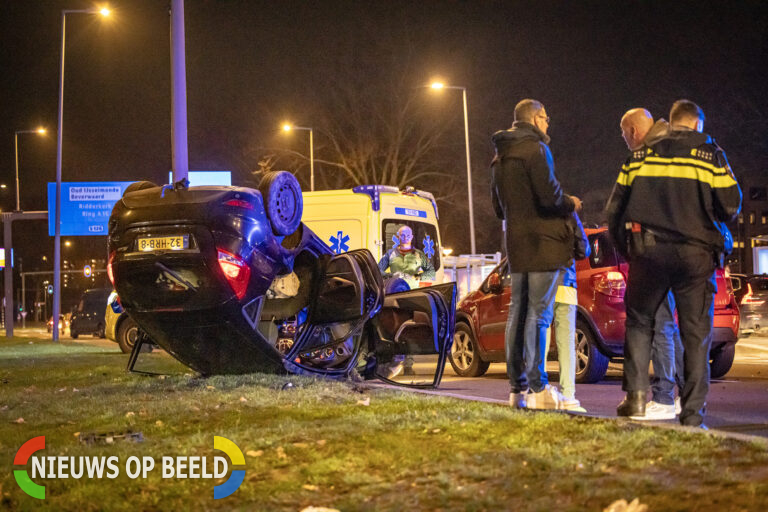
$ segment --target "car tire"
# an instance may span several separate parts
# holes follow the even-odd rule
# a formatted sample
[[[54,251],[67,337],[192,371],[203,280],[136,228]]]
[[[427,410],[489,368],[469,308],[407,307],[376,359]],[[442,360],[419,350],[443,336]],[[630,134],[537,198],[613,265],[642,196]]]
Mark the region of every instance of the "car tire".
[[[735,343],[727,343],[710,352],[710,378],[715,379],[725,376],[731,368],[734,361],[735,353]]]
[[[96,332],[97,337],[102,338],[106,338],[105,327],[103,324],[99,324],[97,328],[97,334]]]
[[[598,348],[595,336],[590,326],[583,319],[577,319],[575,332],[576,336],[576,358],[575,381],[578,383],[594,383],[603,379],[606,374],[609,362],[609,358],[602,354]]]
[[[77,339],[79,335],[80,334],[76,331],[74,331],[70,330],[70,337],[73,339]]]
[[[127,187],[123,193],[123,197],[128,193],[132,192],[152,188],[156,188],[160,186],[150,181],[138,181],[133,183],[132,183]]]
[[[139,328],[135,321],[129,317],[126,317],[119,325],[117,336],[117,342],[120,348],[123,353],[130,353],[139,335]]]
[[[267,172],[259,184],[259,190],[262,196],[267,215],[270,221],[273,233],[279,236],[286,236],[292,234],[300,226],[303,209],[303,198],[301,188],[294,175],[286,171]]]
[[[456,324],[453,343],[449,357],[450,364],[457,375],[464,377],[479,377],[486,373],[491,363],[481,360],[477,343],[470,328],[466,323],[461,322]]]

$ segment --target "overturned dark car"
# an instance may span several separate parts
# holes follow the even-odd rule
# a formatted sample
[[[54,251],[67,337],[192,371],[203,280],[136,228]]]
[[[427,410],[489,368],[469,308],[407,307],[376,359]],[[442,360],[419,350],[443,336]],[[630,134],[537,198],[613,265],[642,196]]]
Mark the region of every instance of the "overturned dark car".
[[[309,374],[345,379],[352,374],[413,386],[438,386],[454,331],[455,287],[453,283],[385,295],[385,284],[370,251],[360,250],[334,255],[329,247],[301,222],[302,196],[298,182],[289,172],[275,172],[266,174],[258,189],[216,186],[190,187],[181,182],[161,187],[148,182],[133,183],[116,204],[110,216],[108,273],[123,306],[147,337],[184,364],[203,375],[259,372]]]

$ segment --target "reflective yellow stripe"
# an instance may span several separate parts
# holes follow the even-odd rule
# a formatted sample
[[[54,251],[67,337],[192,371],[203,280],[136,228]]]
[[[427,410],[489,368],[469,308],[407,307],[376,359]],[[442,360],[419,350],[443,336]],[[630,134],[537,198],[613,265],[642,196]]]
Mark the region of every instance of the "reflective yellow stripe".
[[[723,169],[724,173],[719,172],[715,174],[707,170],[695,167],[668,165],[661,165],[649,163],[647,158],[646,164],[637,169],[627,173],[621,172],[617,181],[620,185],[630,186],[636,177],[652,177],[683,179],[690,179],[699,181],[707,184],[713,188],[727,188],[738,184],[729,173]]]
[[[728,173],[726,168],[718,167],[708,162],[699,159],[679,157],[667,158],[660,157],[654,156],[656,157],[648,157],[643,161],[647,164],[684,164],[693,166],[706,168],[716,174],[728,174]]]

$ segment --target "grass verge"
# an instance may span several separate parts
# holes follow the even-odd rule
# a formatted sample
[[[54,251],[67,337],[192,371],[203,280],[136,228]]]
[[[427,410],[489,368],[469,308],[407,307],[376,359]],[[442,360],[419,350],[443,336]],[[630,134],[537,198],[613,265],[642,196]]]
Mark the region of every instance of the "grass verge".
[[[5,339],[0,342],[0,500],[0,509],[103,510],[299,510],[312,505],[345,510],[601,510],[616,500],[638,498],[652,510],[765,510],[768,504],[768,451],[763,445],[677,431],[653,429],[622,422],[511,410],[506,407],[294,376],[249,375],[200,378],[186,373],[164,353],[142,355],[155,369],[175,373],[161,378],[125,374],[126,356],[111,348],[37,340]],[[46,487],[46,500],[35,500],[18,489],[12,469],[28,469],[13,465],[14,454],[25,441],[40,434],[46,436],[45,456],[118,456],[121,474],[116,479],[34,479]],[[197,455],[210,459],[222,453],[213,449],[213,435],[231,438],[246,455],[245,481],[231,497],[213,501],[213,487],[225,479],[161,479],[162,456]],[[123,466],[129,456],[153,457],[157,463],[146,479],[128,479]],[[84,444],[80,439],[86,434],[141,432],[145,441]]]

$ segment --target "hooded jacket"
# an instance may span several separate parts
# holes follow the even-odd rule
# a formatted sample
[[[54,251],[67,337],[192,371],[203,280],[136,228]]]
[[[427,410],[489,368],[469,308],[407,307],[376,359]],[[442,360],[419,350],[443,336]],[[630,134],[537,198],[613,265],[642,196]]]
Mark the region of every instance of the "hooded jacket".
[[[491,165],[491,185],[492,203],[497,216],[506,221],[505,246],[510,272],[519,273],[555,270],[568,264],[572,257],[573,247],[573,231],[566,220],[574,210],[574,201],[564,194],[554,172],[553,158],[548,146],[550,138],[530,123],[515,122],[511,129],[497,132],[491,137],[497,153]]]
[[[625,223],[629,221],[638,223],[646,230],[652,232],[657,240],[680,243],[689,243],[706,246],[719,253],[729,252],[733,242],[724,223],[733,220],[741,209],[741,191],[723,151],[709,135],[688,129],[672,130],[657,139],[645,139],[650,145],[632,153],[623,166],[606,207],[610,232],[617,246],[626,254]]]

